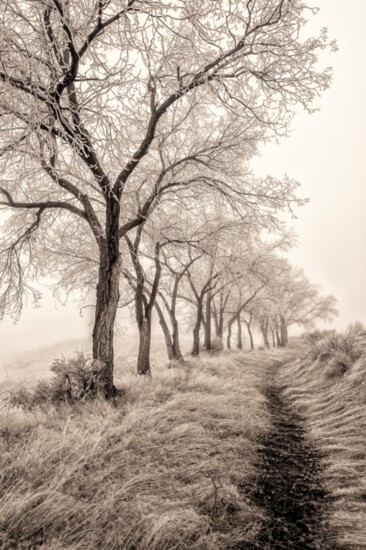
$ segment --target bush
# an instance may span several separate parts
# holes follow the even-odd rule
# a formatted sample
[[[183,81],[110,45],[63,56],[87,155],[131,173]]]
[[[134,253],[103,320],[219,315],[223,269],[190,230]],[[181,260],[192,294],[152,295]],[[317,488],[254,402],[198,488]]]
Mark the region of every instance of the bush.
[[[340,351],[337,351],[328,363],[326,368],[325,373],[326,378],[333,379],[342,378],[351,366],[350,357],[346,354]]]
[[[308,341],[310,345],[309,355],[312,360],[320,362],[337,361],[337,360],[344,365],[346,369],[356,361],[364,354],[366,342],[362,337],[360,339],[360,334],[355,332],[348,332],[345,334],[338,334],[333,331],[329,331],[328,335],[319,340],[317,336],[308,336]]]
[[[74,357],[66,359],[65,357],[54,360],[49,369],[55,374],[49,381],[43,380],[39,381],[33,390],[27,390],[24,388],[18,388],[11,393],[9,400],[10,405],[29,410],[33,407],[52,404],[71,403],[92,397],[96,397],[99,391],[101,375],[103,364],[87,355],[82,352],[76,352]]]
[[[349,324],[347,328],[347,333],[350,334],[354,334],[359,335],[363,333],[366,333],[366,329],[362,323],[358,321]]]
[[[214,352],[218,352],[223,351],[223,341],[222,337],[215,337],[212,341],[212,351]]]
[[[305,332],[305,333],[301,335],[302,339],[309,344],[315,344],[315,343],[328,337],[334,336],[337,332],[334,330],[323,330],[317,329],[310,332]]]

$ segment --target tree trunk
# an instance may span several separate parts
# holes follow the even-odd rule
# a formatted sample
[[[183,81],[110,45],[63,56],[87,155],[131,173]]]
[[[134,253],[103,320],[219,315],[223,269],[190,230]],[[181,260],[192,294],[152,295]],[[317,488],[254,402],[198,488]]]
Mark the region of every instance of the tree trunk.
[[[268,338],[268,321],[266,321],[260,323],[260,328],[262,333],[263,339],[264,344],[266,348],[270,349],[270,346]]]
[[[212,351],[211,329],[212,314],[211,311],[212,300],[212,296],[211,292],[208,292],[206,299],[206,316],[205,331],[205,335],[204,346],[207,351]]]
[[[233,324],[236,319],[236,316],[235,316],[231,318],[228,323],[227,343],[227,348],[230,349],[231,349],[231,344],[232,326]]]
[[[215,300],[213,300],[212,303],[212,316],[214,320],[215,332],[216,337],[219,337],[219,318],[215,302]]]
[[[276,341],[277,347],[281,347],[281,340],[278,326],[276,326],[275,331]]]
[[[276,347],[275,334],[274,330],[272,329],[271,328],[272,340],[273,347]]]
[[[237,318],[237,348],[241,350],[243,349],[242,338],[242,327],[241,323],[240,314]]]
[[[169,361],[173,360],[175,358],[174,354],[173,343],[169,330],[168,326],[161,308],[157,301],[156,300],[154,305],[159,317],[159,323],[162,328],[165,340],[167,351],[167,353]]]
[[[135,298],[135,310],[136,320],[139,332],[139,347],[137,363],[137,374],[142,375],[151,375],[150,358],[151,334],[151,328],[152,310],[155,304],[156,297],[158,290],[162,270],[159,257],[160,249],[160,244],[158,241],[155,246],[155,273],[151,291],[145,291],[145,278],[144,271],[138,256],[138,252],[143,228],[143,223],[138,228],[134,243],[126,236],[126,240],[130,251],[131,259],[135,269],[136,275]]]
[[[218,311],[213,300],[212,305],[213,303],[213,311],[215,323],[215,333],[216,337],[223,339],[224,315],[225,306],[224,301],[222,295],[220,295],[220,300],[219,307]]]
[[[248,323],[246,324],[249,338],[250,342],[250,346],[251,350],[254,350],[254,340],[253,335],[251,329],[251,325],[252,324]]]
[[[197,303],[197,314],[196,323],[193,332],[193,345],[191,355],[194,356],[198,356],[200,352],[200,330],[202,322],[203,316],[203,296]]]
[[[224,313],[224,309],[222,296],[220,296],[219,310],[217,310],[214,299],[212,302],[212,311],[215,324],[215,335],[217,344],[217,349],[223,349],[223,335]]]
[[[176,308],[177,302],[178,290],[182,275],[180,275],[175,279],[172,298],[171,304],[171,308],[172,309],[168,310],[170,316],[172,327],[172,340],[174,359],[179,361],[183,361],[183,357],[180,346],[179,335],[179,325],[176,316]]]
[[[224,321],[224,307],[220,307],[219,314],[219,319],[217,336],[221,338],[223,337]]]
[[[151,371],[150,362],[151,331],[151,316],[149,312],[147,312],[146,317],[145,315],[139,324],[138,322],[139,334],[139,347],[137,365],[137,375],[150,375]]]
[[[286,347],[288,343],[288,332],[285,318],[281,316],[280,319],[280,327],[281,341],[281,345],[282,347]]]
[[[180,346],[179,335],[179,327],[177,319],[174,318],[173,323],[172,321],[173,329],[172,335],[173,357],[174,359],[179,361],[183,361],[183,357]]]
[[[107,399],[116,395],[116,389],[113,382],[114,360],[114,327],[119,299],[120,269],[119,234],[118,236],[119,203],[116,201],[107,205],[107,225],[106,238],[100,246],[100,260],[98,282],[96,292],[96,301],[95,318],[92,337],[93,341],[93,358],[101,362],[103,366],[99,373],[98,390],[102,392]]]

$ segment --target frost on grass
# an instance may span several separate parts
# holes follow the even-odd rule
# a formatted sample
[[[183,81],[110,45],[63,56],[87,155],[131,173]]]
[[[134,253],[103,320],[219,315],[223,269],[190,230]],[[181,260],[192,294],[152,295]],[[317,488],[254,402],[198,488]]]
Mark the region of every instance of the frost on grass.
[[[329,524],[332,531],[339,534],[336,543],[349,550],[365,549],[366,533],[366,447],[365,443],[366,425],[366,336],[361,333],[355,334],[351,332],[345,335],[328,334],[325,339],[319,339],[305,358],[289,365],[281,370],[282,383],[287,386],[285,394],[297,409],[307,420],[308,429],[323,457],[325,482],[325,488],[331,497],[330,502]]]
[[[173,369],[157,368],[153,379],[146,380],[124,373],[119,381],[124,390],[124,399],[114,405],[99,400],[71,405],[63,404],[56,407],[26,413],[9,408],[1,418],[1,471],[0,538],[11,540],[17,545],[22,541],[42,540],[48,549],[160,549],[184,548],[216,550],[229,548],[240,542],[254,540],[260,524],[261,512],[245,499],[245,488],[253,474],[258,437],[268,426],[269,419],[262,393],[265,369],[278,360],[279,354],[264,353],[236,354],[194,362],[189,368]]]

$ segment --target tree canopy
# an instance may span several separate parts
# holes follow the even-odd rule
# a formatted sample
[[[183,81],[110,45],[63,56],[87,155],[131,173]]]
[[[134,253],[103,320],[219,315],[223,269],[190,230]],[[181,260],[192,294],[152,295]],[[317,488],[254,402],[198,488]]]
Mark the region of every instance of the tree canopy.
[[[29,281],[48,270],[47,256],[60,251],[65,260],[67,248],[93,259],[95,277],[85,277],[96,285],[95,322],[93,332],[93,357],[106,366],[101,376],[106,395],[113,394],[113,333],[120,292],[122,241],[151,216],[159,204],[168,210],[179,201],[191,208],[202,200],[208,205],[218,200],[238,216],[268,227],[277,225],[277,210],[302,203],[295,195],[297,183],[288,178],[259,180],[250,173],[247,164],[261,141],[286,134],[297,104],[311,112],[314,99],[331,83],[331,69],[318,67],[318,54],[326,48],[335,49],[323,29],[317,37],[306,37],[302,31],[307,18],[316,12],[300,0],[193,1],[135,0],[39,0],[10,0],[0,6],[0,113],[2,121],[0,152],[0,206],[8,214],[1,240],[1,313],[20,314],[24,292],[39,298]],[[59,251],[56,240],[61,231],[64,240]]]

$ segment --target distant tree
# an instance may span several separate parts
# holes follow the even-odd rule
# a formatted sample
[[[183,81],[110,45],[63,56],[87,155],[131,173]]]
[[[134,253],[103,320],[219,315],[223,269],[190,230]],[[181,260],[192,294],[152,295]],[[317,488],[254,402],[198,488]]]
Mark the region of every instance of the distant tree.
[[[159,292],[159,297],[165,307],[163,311],[158,302],[156,302],[159,321],[162,327],[167,345],[169,359],[182,362],[183,358],[180,343],[179,323],[177,314],[177,310],[180,287],[183,279],[186,275],[188,270],[202,257],[202,253],[199,248],[194,253],[189,255],[189,247],[187,246],[185,250],[180,249],[177,255],[177,248],[167,247],[167,253],[165,249],[163,255],[164,259],[162,263],[165,268],[165,282],[168,278],[168,281]],[[171,330],[165,320],[164,311],[167,312],[170,323]]]
[[[246,316],[242,315],[241,320],[243,321],[246,326],[248,334],[250,346],[250,349],[253,350],[254,348],[254,340],[252,328],[253,314],[252,310],[249,308],[247,308],[247,314]]]
[[[208,256],[203,256],[200,261],[193,264],[186,270],[186,277],[190,291],[190,295],[182,295],[182,298],[194,305],[195,311],[195,317],[193,329],[193,341],[191,353],[192,356],[198,356],[200,353],[200,333],[203,324],[205,332],[207,339],[206,322],[210,324],[210,310],[206,321],[204,317],[204,309],[205,299],[216,287],[219,283],[220,272],[218,270],[212,257]],[[210,298],[208,303],[210,304]]]
[[[318,69],[318,53],[329,45],[324,31],[318,38],[302,39],[301,31],[310,10],[301,0],[198,1],[98,0],[48,0],[40,1],[8,0],[0,6],[0,114],[2,118],[0,161],[2,207],[7,213],[14,212],[1,239],[2,313],[20,314],[24,292],[39,298],[28,282],[40,272],[36,257],[45,252],[40,234],[48,233],[51,240],[54,225],[68,227],[72,222],[81,241],[85,232],[90,232],[94,240],[97,275],[95,318],[93,333],[93,357],[104,364],[102,384],[106,396],[113,395],[113,333],[120,292],[121,258],[120,241],[134,228],[144,222],[152,205],[166,190],[181,186],[173,172],[164,170],[161,177],[153,178],[160,145],[166,134],[174,139],[174,119],[186,120],[195,131],[207,110],[201,110],[202,105],[212,105],[210,112],[220,130],[222,116],[229,112],[243,118],[248,134],[260,126],[260,136],[271,133],[285,134],[292,115],[292,107],[299,103],[310,111],[313,99],[330,84],[331,71]],[[134,209],[136,191],[145,185],[145,201]],[[216,186],[219,180],[208,173],[203,177],[207,185]],[[267,181],[267,198],[271,195],[272,180]],[[222,182],[221,189],[228,191],[227,182]],[[239,184],[235,191],[240,198],[241,189]]]
[[[237,348],[242,349],[242,320],[244,320],[248,331],[251,347],[254,346],[251,325],[253,319],[259,320],[259,312],[261,311],[261,321],[260,325],[266,346],[268,347],[267,331],[268,331],[267,315],[268,304],[265,305],[265,313],[262,315],[261,305],[272,277],[276,258],[275,252],[280,250],[285,251],[292,245],[292,236],[290,232],[284,232],[274,240],[262,240],[258,233],[244,235],[239,225],[239,230],[242,234],[242,239],[233,239],[235,253],[230,268],[231,277],[227,285],[230,290],[230,295],[226,305],[227,339],[227,348],[231,347],[232,328],[236,323],[237,329]]]
[[[272,284],[269,290],[268,299],[273,305],[267,309],[272,312],[272,316],[279,330],[279,345],[286,346],[288,342],[288,326],[295,325],[310,329],[318,320],[330,320],[337,315],[336,300],[332,295],[324,296],[320,293],[320,289],[316,285],[312,284],[301,269],[292,267],[285,259],[280,259],[277,265],[279,269],[272,281]]]
[[[145,222],[137,227],[134,240],[127,234],[125,238],[130,254],[133,273],[124,265],[122,273],[134,291],[135,315],[139,333],[139,350],[137,362],[137,371],[139,375],[151,374],[150,357],[150,351],[153,307],[156,309],[166,342],[169,360],[182,360],[179,341],[178,323],[176,315],[176,304],[180,280],[194,262],[201,254],[191,259],[187,265],[180,269],[171,265],[167,259],[169,254],[172,254],[174,259],[180,256],[185,249],[189,251],[192,244],[198,247],[203,237],[200,233],[199,228],[188,228],[184,231],[182,227],[184,208],[177,209],[174,224],[170,220],[170,216],[165,212],[163,206],[159,205],[152,216]],[[174,278],[171,301],[169,305],[169,292],[161,290],[161,278],[164,268],[168,268],[170,276]],[[169,315],[172,327],[171,335],[165,318],[163,309],[157,300],[159,295]],[[174,265],[181,263],[181,261],[175,261]]]

